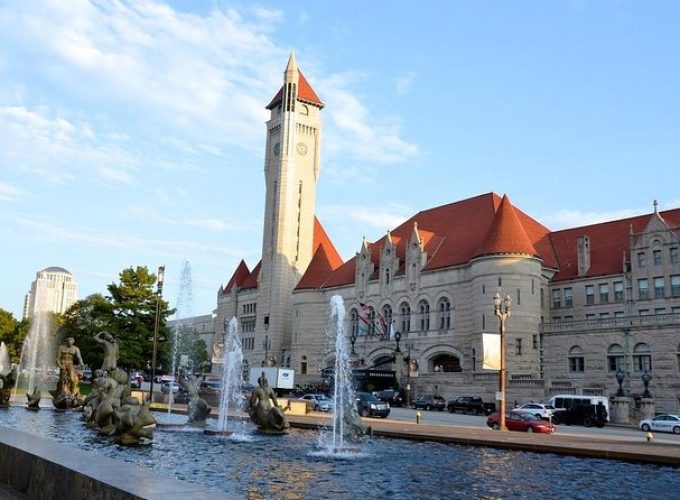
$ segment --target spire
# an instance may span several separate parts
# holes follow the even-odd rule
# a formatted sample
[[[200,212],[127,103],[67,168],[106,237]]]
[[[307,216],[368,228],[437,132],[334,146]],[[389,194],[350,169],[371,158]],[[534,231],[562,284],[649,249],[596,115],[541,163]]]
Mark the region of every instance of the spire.
[[[658,201],[656,199],[653,201],[654,213],[656,215],[658,215]]]
[[[291,52],[289,58],[286,68],[284,72],[284,79],[286,82],[291,81],[297,82],[297,77],[299,72],[294,52]]]
[[[507,195],[504,195],[496,213],[493,221],[482,244],[477,249],[475,256],[479,256],[492,254],[513,253],[519,254],[538,255],[526,232],[518,216]]]
[[[299,69],[294,52],[291,52],[284,74],[284,84],[265,108],[271,110],[282,103],[285,88],[287,83],[295,84],[297,88],[294,98],[297,100],[314,105],[322,109],[324,105],[315,92],[303,74]]]

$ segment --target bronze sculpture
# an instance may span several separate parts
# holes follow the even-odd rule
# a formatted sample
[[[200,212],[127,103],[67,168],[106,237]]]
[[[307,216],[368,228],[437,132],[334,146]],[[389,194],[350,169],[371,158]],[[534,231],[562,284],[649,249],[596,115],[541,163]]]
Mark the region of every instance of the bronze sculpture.
[[[287,434],[289,425],[283,411],[278,405],[278,401],[272,388],[268,386],[268,381],[264,372],[258,379],[258,385],[252,393],[250,399],[249,415],[253,421],[257,426],[259,431],[266,434]]]

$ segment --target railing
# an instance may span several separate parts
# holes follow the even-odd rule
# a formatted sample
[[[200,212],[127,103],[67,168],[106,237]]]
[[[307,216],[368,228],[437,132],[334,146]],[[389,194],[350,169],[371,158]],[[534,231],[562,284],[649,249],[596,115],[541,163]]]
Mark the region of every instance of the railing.
[[[676,313],[665,313],[667,314],[645,315],[636,315],[617,317],[591,319],[574,321],[565,321],[550,323],[543,323],[540,328],[542,333],[555,333],[579,331],[606,330],[610,330],[614,328],[626,328],[655,325],[660,326],[676,325],[680,324],[680,314]]]

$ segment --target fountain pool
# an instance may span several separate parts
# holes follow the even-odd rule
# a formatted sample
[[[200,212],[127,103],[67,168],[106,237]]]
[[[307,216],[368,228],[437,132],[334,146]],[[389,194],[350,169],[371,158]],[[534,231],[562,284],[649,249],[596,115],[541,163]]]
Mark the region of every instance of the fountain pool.
[[[152,444],[130,447],[119,446],[85,428],[78,412],[47,409],[32,413],[19,406],[0,411],[0,425],[15,428],[86,450],[94,455],[103,455],[213,489],[251,498],[452,498],[474,497],[491,498],[621,498],[650,497],[657,493],[676,491],[680,488],[680,476],[674,468],[595,459],[461,446],[383,438],[370,438],[363,444],[361,453],[351,458],[320,454],[317,445],[318,432],[295,429],[287,436],[252,435],[249,441],[232,440],[228,437],[197,432],[155,432]]]

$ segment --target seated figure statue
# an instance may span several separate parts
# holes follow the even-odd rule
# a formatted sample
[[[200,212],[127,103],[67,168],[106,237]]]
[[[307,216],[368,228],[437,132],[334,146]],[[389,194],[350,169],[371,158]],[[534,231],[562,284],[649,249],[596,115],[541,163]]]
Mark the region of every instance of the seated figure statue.
[[[16,384],[17,376],[17,370],[15,366],[10,372],[5,375],[0,374],[0,407],[8,407],[9,405],[12,390]]]
[[[142,438],[152,439],[153,431],[149,425],[157,422],[149,410],[150,402],[148,401],[140,405],[139,401],[136,397],[128,396],[120,408],[114,410],[116,426],[116,432],[119,436],[119,444],[128,445],[139,444]]]
[[[282,409],[278,406],[278,402],[275,394],[272,388],[268,386],[268,381],[263,371],[262,374],[258,379],[258,386],[253,391],[250,398],[250,402],[249,415],[258,428],[260,432],[268,434],[286,434],[289,428],[289,424],[286,419]]]

